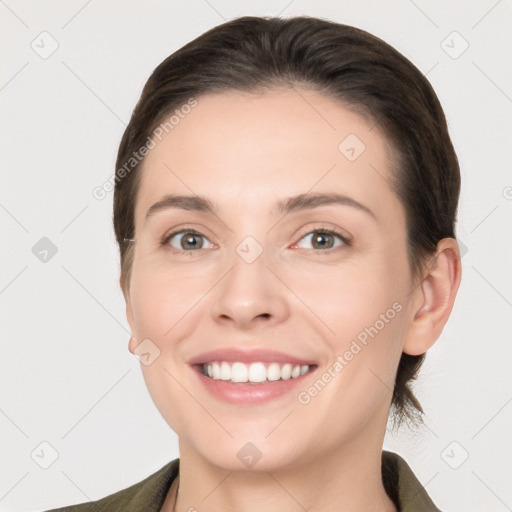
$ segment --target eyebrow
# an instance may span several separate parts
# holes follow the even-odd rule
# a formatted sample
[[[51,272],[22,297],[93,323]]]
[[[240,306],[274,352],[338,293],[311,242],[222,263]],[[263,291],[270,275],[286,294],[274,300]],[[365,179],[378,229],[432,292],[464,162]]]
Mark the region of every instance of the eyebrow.
[[[289,213],[317,208],[322,206],[335,204],[339,205],[352,207],[368,214],[375,219],[375,215],[368,207],[349,197],[338,193],[307,193],[290,197],[285,200],[278,203],[276,208],[272,213],[285,215]],[[219,210],[215,203],[204,197],[193,195],[166,195],[159,201],[153,204],[148,210],[146,214],[146,219],[161,211],[169,209],[179,209],[217,215]]]

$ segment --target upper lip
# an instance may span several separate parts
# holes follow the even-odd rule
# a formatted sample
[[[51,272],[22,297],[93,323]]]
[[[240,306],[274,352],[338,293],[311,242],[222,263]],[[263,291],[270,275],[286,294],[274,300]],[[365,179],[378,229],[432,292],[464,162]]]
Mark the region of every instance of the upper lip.
[[[192,358],[188,362],[189,365],[196,365],[223,361],[230,362],[252,363],[257,362],[267,362],[290,363],[296,365],[311,365],[316,364],[310,360],[297,357],[277,351],[266,349],[257,349],[245,350],[237,348],[225,348],[202,353]]]

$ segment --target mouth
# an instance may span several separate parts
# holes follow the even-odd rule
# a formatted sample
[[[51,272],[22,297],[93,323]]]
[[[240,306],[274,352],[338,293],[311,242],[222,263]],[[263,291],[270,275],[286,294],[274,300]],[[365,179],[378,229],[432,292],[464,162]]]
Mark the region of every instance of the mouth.
[[[318,364],[312,360],[261,347],[249,349],[232,346],[206,352],[198,355],[187,361],[189,366],[199,378],[199,382],[210,395],[224,402],[243,407],[266,403],[277,399],[288,400],[293,396],[293,391],[318,368]]]
[[[301,364],[257,361],[258,362],[246,363],[239,361],[216,361],[194,365],[197,370],[204,376],[212,380],[223,381],[230,382],[234,384],[246,383],[255,385],[287,380],[296,379],[309,373],[315,369],[317,365],[309,364]]]

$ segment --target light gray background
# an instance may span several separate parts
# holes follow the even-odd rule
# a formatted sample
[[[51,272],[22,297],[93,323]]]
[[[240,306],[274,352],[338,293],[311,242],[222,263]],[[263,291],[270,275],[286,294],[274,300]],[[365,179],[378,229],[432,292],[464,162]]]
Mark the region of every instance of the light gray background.
[[[141,480],[178,455],[176,437],[158,413],[147,392],[137,359],[127,351],[129,332],[118,280],[119,263],[111,225],[112,193],[100,202],[92,196],[92,190],[112,176],[118,143],[142,87],[152,70],[169,54],[213,26],[240,15],[314,15],[361,27],[391,43],[426,73],[443,103],[463,173],[458,235],[468,252],[463,256],[463,281],[450,323],[429,355],[416,389],[426,412],[426,426],[414,434],[405,429],[386,438],[385,447],[403,454],[440,509],[455,511],[512,511],[510,473],[512,394],[510,363],[511,272],[511,130],[512,90],[510,61],[512,8],[511,0],[453,1],[256,1],[198,0],[187,2],[74,0],[69,2],[0,0],[1,73],[0,78],[1,156],[0,218],[2,229],[0,285],[2,348],[0,423],[2,433],[0,505],[1,511],[34,511],[99,498]],[[42,237],[48,237],[59,250],[45,264],[31,250]],[[39,54],[52,48],[52,38],[58,42],[58,49],[45,60]],[[52,449],[40,443],[48,442],[59,456],[47,470],[40,467],[51,462]]]

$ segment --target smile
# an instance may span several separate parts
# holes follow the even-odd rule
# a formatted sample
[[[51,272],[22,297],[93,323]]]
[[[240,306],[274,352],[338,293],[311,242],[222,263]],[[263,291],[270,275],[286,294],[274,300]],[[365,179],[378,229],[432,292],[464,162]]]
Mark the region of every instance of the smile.
[[[259,362],[254,362],[250,364],[245,364],[241,362],[233,362],[221,361],[201,365],[201,373],[206,376],[214,380],[230,381],[234,383],[261,383],[292,379],[302,376],[309,372],[311,367],[310,365],[294,365],[290,363],[281,364],[276,362],[269,363]]]

